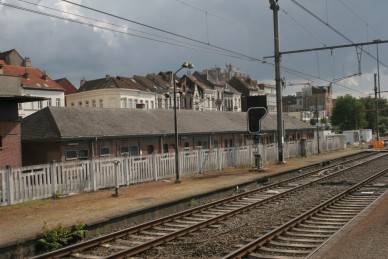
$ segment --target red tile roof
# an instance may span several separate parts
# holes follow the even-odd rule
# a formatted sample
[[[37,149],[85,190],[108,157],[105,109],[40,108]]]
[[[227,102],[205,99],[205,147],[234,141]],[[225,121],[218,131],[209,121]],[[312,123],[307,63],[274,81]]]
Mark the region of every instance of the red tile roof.
[[[10,76],[17,76],[20,78],[21,86],[25,88],[41,89],[45,89],[58,90],[64,91],[64,89],[47,75],[39,69],[31,67],[16,66],[8,65],[3,62],[0,63],[3,65],[3,74]]]

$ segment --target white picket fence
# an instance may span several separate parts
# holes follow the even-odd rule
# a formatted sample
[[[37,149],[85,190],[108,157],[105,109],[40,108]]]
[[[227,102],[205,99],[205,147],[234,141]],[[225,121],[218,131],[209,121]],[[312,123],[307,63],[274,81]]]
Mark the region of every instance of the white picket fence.
[[[131,156],[86,160],[30,166],[19,168],[8,168],[0,171],[0,205],[4,206],[33,200],[84,192],[125,185],[171,178],[175,177],[175,153],[140,156]],[[251,165],[255,164],[254,153],[260,154],[262,163],[278,161],[277,144],[263,145],[255,145],[212,150],[204,149],[179,153],[180,176],[187,176],[208,171],[221,170],[225,168],[246,165]],[[287,159],[301,155],[301,149],[300,142],[285,142],[283,158]],[[326,152],[340,149],[339,139],[334,139],[320,141],[320,152]],[[317,142],[313,140],[307,143],[307,154],[317,153]]]

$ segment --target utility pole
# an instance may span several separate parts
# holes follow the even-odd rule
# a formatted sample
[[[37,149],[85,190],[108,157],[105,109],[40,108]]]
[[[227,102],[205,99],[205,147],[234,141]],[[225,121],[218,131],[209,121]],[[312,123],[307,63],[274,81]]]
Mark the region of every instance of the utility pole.
[[[276,90],[277,112],[277,132],[278,154],[278,164],[284,163],[284,155],[283,148],[284,138],[282,107],[282,89],[281,85],[280,64],[279,38],[278,17],[278,13],[279,9],[278,0],[269,0],[270,8],[273,12],[274,36],[275,72]]]
[[[374,87],[375,99],[376,121],[376,140],[379,140],[379,122],[378,118],[379,106],[378,100],[379,101],[377,94],[378,90],[376,76],[377,78],[376,72],[374,75]]]

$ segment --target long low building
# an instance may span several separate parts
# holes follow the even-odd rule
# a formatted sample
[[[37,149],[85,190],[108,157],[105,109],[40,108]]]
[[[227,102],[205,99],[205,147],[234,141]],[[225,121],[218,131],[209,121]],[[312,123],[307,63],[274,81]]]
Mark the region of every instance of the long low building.
[[[118,109],[73,107],[47,107],[23,119],[21,127],[22,131],[22,141],[23,165],[28,165],[48,163],[52,161],[61,161],[107,157],[115,157],[125,155],[143,155],[157,153],[173,153],[175,149],[174,124],[174,115],[173,110]],[[247,145],[253,143],[254,139],[247,131],[247,116],[245,112],[212,112],[184,110],[177,110],[179,141],[179,150],[223,148]],[[288,116],[284,116],[285,141],[294,141],[314,138],[314,127]],[[277,123],[276,114],[268,114],[261,123],[264,143],[272,143],[276,142]]]

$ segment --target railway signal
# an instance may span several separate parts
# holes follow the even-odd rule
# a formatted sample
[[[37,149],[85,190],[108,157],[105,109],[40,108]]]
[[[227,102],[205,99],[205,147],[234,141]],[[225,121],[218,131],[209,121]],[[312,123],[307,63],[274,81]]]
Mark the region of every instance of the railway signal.
[[[252,134],[258,134],[261,130],[261,120],[265,117],[267,113],[267,109],[263,107],[252,107],[247,110],[247,118],[248,128],[248,132]]]

